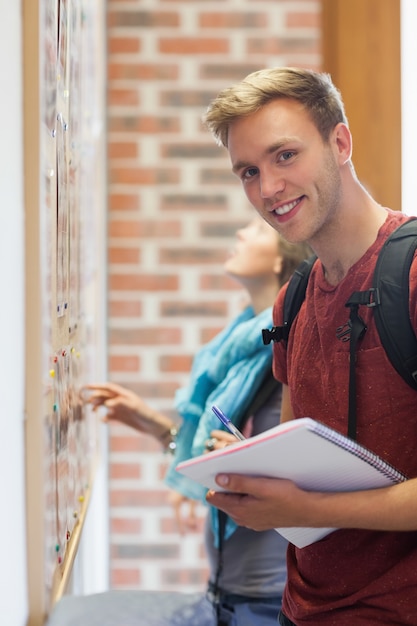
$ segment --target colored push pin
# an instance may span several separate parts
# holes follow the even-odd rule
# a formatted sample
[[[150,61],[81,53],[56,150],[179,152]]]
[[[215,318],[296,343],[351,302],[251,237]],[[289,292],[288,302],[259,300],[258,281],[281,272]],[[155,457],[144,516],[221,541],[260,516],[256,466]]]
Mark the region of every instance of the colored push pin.
[[[50,377],[53,378],[55,377],[55,370],[53,369],[52,368],[49,372]]]
[[[78,518],[78,513],[79,512],[75,511],[73,512],[73,516],[75,519]]]
[[[56,544],[55,547],[55,551],[58,552],[59,552],[60,548],[59,544]]]
[[[84,502],[84,496],[82,495],[80,495],[78,499],[80,503],[81,502]]]

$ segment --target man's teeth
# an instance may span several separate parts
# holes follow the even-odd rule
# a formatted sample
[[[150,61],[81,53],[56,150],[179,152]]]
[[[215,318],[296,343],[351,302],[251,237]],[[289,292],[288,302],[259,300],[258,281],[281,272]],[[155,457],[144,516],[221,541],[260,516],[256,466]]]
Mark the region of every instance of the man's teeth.
[[[291,211],[298,203],[300,201],[297,199],[280,207],[274,211],[276,214],[280,215],[284,215]]]

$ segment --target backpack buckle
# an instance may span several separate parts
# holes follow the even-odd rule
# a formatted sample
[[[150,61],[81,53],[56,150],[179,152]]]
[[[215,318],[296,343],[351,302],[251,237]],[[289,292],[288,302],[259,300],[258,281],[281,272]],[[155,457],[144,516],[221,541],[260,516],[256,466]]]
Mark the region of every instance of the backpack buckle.
[[[262,337],[264,345],[270,345],[271,341],[275,342],[279,342],[283,339],[288,339],[289,327],[287,326],[275,326],[270,329],[262,329]]]
[[[365,304],[368,308],[372,308],[380,305],[381,301],[380,300],[380,293],[378,288],[374,287],[369,289],[367,293],[369,294],[369,302]]]

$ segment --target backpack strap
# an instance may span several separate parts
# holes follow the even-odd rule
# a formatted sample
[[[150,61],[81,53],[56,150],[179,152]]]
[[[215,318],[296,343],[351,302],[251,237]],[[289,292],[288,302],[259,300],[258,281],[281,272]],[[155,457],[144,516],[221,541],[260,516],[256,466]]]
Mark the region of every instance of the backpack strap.
[[[399,226],[386,240],[379,254],[375,268],[372,286],[369,290],[352,293],[345,306],[350,308],[350,316],[348,324],[350,331],[349,405],[348,410],[348,437],[356,440],[356,385],[355,368],[357,343],[368,329],[358,314],[359,305],[364,305],[373,309],[376,327],[382,344],[392,365],[402,377],[412,388],[417,390],[417,340],[409,315],[409,272],[417,245],[417,219],[413,218]]]
[[[382,344],[393,367],[412,388],[417,390],[417,338],[410,320],[409,309],[409,272],[417,247],[417,218],[412,218],[402,224],[388,237],[379,253],[374,273],[372,286],[369,290],[352,293],[346,305],[351,311],[348,325],[350,338],[349,404],[348,417],[348,436],[355,439],[356,435],[356,394],[355,367],[357,342],[361,339],[367,328],[358,314],[358,306],[363,305],[373,308],[377,330]],[[292,323],[304,299],[308,279],[316,258],[312,256],[301,264],[294,273],[288,284],[284,300],[284,321],[282,326],[264,329],[262,333],[264,343],[287,341]]]
[[[287,341],[292,323],[298,312],[305,297],[305,293],[309,277],[313,266],[317,258],[316,254],[303,261],[294,272],[289,281],[284,299],[283,314],[283,325],[262,330],[263,344],[268,345],[271,341],[278,342],[282,340]]]
[[[358,313],[359,305],[362,304],[361,300],[362,292],[354,292],[345,305],[350,308],[350,315],[348,324],[350,331],[349,344],[349,384],[348,407],[348,421],[347,436],[356,441],[357,410],[356,409],[356,374],[355,370],[357,342],[362,339],[367,329],[367,327]]]
[[[373,285],[376,294],[374,311],[375,321],[381,341],[394,368],[412,388],[417,390],[417,339],[411,323],[409,312],[409,272],[417,246],[417,218],[412,218],[397,228],[385,242],[379,255],[374,274]]]

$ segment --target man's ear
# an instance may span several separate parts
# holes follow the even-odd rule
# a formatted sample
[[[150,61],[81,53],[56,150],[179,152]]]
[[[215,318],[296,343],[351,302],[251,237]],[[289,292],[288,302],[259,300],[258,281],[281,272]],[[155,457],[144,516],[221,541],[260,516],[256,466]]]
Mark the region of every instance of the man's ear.
[[[336,151],[336,156],[339,163],[343,165],[350,161],[352,156],[352,136],[350,131],[347,125],[343,123],[338,123],[335,127],[332,132],[331,140],[334,147]]]

